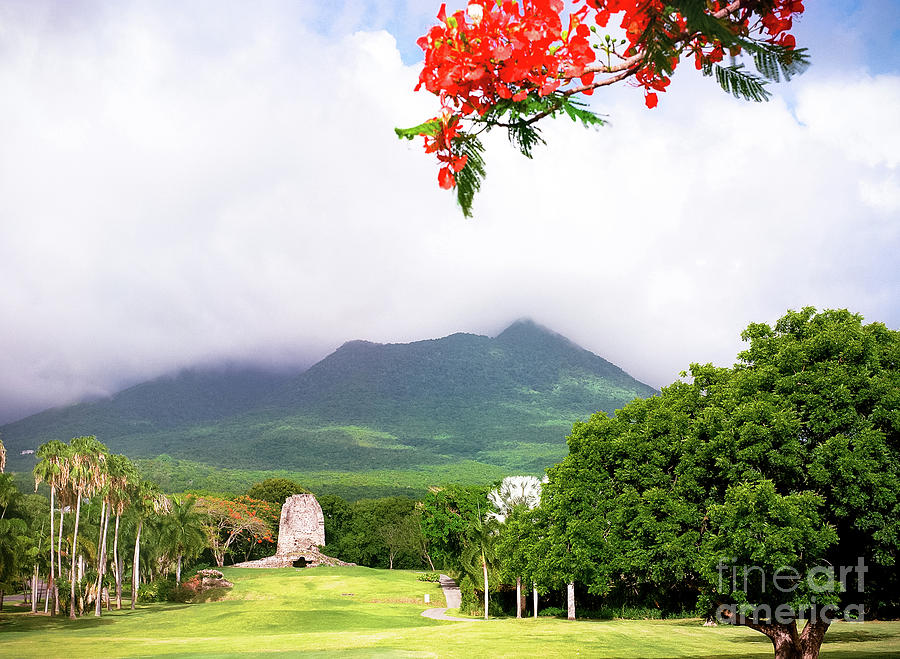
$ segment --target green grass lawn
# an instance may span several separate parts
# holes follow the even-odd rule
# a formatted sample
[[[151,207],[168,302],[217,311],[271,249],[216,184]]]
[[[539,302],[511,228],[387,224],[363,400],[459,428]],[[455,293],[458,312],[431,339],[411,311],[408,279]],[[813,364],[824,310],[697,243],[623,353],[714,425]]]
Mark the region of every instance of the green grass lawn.
[[[442,606],[443,599],[437,584],[416,581],[414,572],[353,568],[277,569],[224,569],[236,586],[224,601],[191,605],[169,604],[142,605],[135,611],[106,614],[99,620],[90,615],[73,623],[65,618],[33,617],[14,607],[0,615],[0,657],[242,656],[278,653],[308,657],[504,657],[527,656],[556,657],[772,657],[771,645],[764,636],[746,629],[729,627],[703,628],[698,620],[656,621],[568,621],[553,619],[500,619],[488,621],[444,622],[422,618],[420,612],[429,606]],[[836,623],[828,633],[822,655],[831,659],[900,656],[900,622],[859,624]],[[431,594],[432,605],[424,604],[424,593]]]

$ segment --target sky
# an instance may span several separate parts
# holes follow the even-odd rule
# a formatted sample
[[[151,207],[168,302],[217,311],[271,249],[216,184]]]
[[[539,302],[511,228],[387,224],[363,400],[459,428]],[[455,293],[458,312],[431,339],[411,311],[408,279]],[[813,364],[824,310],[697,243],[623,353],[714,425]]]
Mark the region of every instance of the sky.
[[[228,362],[294,370],[310,365],[349,339],[400,343],[463,331],[494,335],[515,319],[528,316],[659,388],[693,362],[731,365],[741,347],[740,332],[750,322],[775,322],[788,308],[848,308],[897,330],[900,324],[900,7],[894,0],[812,1],[795,32],[814,63],[805,74],[777,87],[769,104],[739,102],[684,65],[654,111],[644,108],[641,91],[625,84],[595,94],[591,107],[609,117],[609,126],[588,130],[562,119],[543,125],[547,142],[530,161],[513,151],[502,134],[488,139],[488,175],[471,220],[462,217],[451,194],[438,189],[436,163],[415,143],[396,140],[393,127],[415,125],[437,113],[437,99],[414,89],[422,58],[414,40],[433,23],[439,3],[426,0],[172,1],[5,0],[0,9],[0,423],[46,408],[112,393],[123,387],[187,367]]]

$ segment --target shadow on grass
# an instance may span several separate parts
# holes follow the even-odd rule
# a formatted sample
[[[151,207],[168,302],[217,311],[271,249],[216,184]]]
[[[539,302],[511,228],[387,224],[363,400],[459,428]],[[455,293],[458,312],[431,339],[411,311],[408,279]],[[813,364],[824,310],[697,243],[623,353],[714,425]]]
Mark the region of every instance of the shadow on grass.
[[[22,632],[85,629],[91,629],[114,624],[119,620],[129,617],[142,617],[164,611],[173,611],[190,607],[190,604],[174,604],[163,607],[157,606],[141,606],[133,611],[127,608],[115,611],[104,611],[102,617],[95,617],[91,611],[73,621],[66,615],[51,616],[41,613],[33,616],[30,612],[30,607],[21,611],[7,612],[0,613],[0,631],[7,632]]]
[[[876,628],[864,628],[865,622],[853,628],[843,628],[837,629],[833,628],[828,631],[825,637],[825,644],[839,642],[843,643],[884,641],[892,639],[900,639],[900,632],[893,632],[875,627]]]
[[[869,626],[864,627],[865,623],[860,623],[854,628],[830,628],[825,635],[824,646],[842,643],[876,642],[896,639],[900,639],[900,631],[896,632]],[[771,640],[759,631],[752,635],[736,637],[727,639],[733,643],[757,643],[771,645]]]
[[[109,617],[97,618],[95,616],[79,618],[74,621],[63,615],[57,616],[21,614],[8,615],[0,615],[0,629],[4,632],[26,632],[47,630],[72,629],[89,629],[111,624],[115,621]]]

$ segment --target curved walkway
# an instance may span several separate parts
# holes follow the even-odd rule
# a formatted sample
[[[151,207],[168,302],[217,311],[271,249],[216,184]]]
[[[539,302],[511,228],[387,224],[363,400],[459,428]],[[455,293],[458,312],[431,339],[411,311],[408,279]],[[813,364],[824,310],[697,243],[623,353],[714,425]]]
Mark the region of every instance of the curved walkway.
[[[459,587],[453,579],[446,575],[440,574],[440,584],[443,591],[447,606],[443,608],[432,608],[424,610],[421,615],[425,617],[438,620],[457,621],[470,621],[474,619],[448,616],[446,612],[448,608],[459,608],[461,601],[461,595]]]

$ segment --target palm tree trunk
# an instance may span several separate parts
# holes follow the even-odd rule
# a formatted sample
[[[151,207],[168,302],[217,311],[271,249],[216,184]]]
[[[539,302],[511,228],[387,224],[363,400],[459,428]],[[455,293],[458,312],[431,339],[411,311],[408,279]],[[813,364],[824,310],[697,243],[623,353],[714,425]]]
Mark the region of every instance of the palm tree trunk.
[[[63,538],[64,516],[64,510],[62,506],[60,507],[59,526],[57,552],[57,582],[54,587],[54,615],[59,615],[60,611],[58,582],[62,577],[63,570],[62,555],[61,551]]]
[[[58,545],[57,552],[58,550],[57,562],[59,574],[60,578],[62,575],[62,556],[61,549],[62,551],[63,533],[64,511],[61,506],[60,515],[60,525],[58,537]],[[57,606],[57,613],[59,612]]]
[[[103,501],[101,509],[101,536],[99,544],[100,545],[98,569],[97,592],[97,596],[95,606],[95,616],[100,618],[102,609],[102,590],[103,578],[106,570],[107,556],[107,532],[109,511],[105,501]]]
[[[482,555],[483,576],[484,580],[484,617],[486,621],[488,618],[489,598],[489,594],[488,590],[489,586],[488,581],[488,573],[486,560],[483,552]]]
[[[569,582],[567,585],[567,620],[575,620],[575,603],[574,582]]]
[[[521,577],[517,577],[516,582],[516,617],[521,620],[522,617],[522,584]]]
[[[182,555],[180,552],[177,557],[176,576],[176,585],[180,585],[181,578],[182,564]]]
[[[535,619],[538,617],[538,591],[535,584],[533,584],[533,615]]]
[[[139,583],[139,563],[140,537],[142,529],[142,518],[139,522],[135,541],[135,545],[133,559],[132,589],[131,596],[131,609],[134,610],[135,606]]]
[[[117,610],[121,610],[122,606],[122,579],[123,565],[119,556],[118,545],[120,514],[117,512],[114,536],[114,541],[113,556],[115,564],[116,598],[116,606]]]
[[[47,613],[49,608],[49,601],[51,594],[54,590],[55,584],[55,566],[53,540],[55,536],[54,529],[54,522],[55,486],[51,486],[50,493],[50,540],[49,544],[50,552],[50,565],[46,596],[45,599],[45,613]]]
[[[32,579],[31,596],[31,610],[32,614],[37,614],[37,599],[36,594],[39,587],[38,584],[39,575],[37,562],[34,566],[34,574]]]
[[[75,577],[77,541],[78,527],[80,519],[81,490],[76,493],[77,498],[76,505],[76,514],[74,531],[73,536],[71,571],[70,610],[69,616],[73,621],[76,617],[75,608]]]

